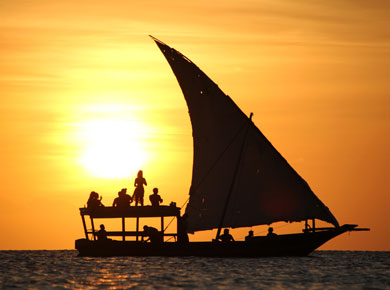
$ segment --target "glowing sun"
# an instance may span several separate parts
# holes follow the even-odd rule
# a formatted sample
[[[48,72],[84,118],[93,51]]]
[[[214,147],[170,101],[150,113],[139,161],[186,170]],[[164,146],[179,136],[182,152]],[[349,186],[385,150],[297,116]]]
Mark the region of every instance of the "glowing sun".
[[[121,178],[128,177],[139,169],[143,167],[147,160],[147,156],[140,136],[143,128],[141,124],[128,121],[114,120],[95,120],[86,122],[84,128],[84,132],[86,139],[86,146],[81,158],[81,162],[86,169],[94,176],[105,178]]]

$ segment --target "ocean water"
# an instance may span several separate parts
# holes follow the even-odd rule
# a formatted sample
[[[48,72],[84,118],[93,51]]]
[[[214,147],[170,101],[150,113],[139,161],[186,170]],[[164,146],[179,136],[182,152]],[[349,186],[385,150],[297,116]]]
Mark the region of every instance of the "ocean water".
[[[330,251],[317,251],[306,257],[260,258],[238,258],[160,257],[128,257],[94,258],[77,257],[77,252],[72,250],[62,251],[0,251],[0,289],[241,289],[390,289],[390,252]]]

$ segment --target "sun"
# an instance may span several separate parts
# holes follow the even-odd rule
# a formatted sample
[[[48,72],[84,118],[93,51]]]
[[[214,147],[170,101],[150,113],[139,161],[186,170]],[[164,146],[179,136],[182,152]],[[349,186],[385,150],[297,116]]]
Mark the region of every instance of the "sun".
[[[103,178],[122,178],[127,177],[135,172],[140,168],[143,168],[147,160],[147,155],[142,142],[142,134],[143,126],[138,122],[123,120],[116,120],[105,119],[101,120],[96,120],[88,121],[84,124],[83,128],[85,140],[85,146],[81,158],[81,163],[91,175]]]

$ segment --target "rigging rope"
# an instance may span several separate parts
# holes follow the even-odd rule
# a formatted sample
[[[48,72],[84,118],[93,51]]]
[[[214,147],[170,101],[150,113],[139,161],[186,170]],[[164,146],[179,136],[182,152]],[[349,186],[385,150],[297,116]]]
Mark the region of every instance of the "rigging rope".
[[[168,228],[175,218],[174,216],[165,228],[164,227],[164,232],[165,232],[167,228]],[[187,199],[180,208],[180,210],[183,208],[186,203],[188,203],[190,197],[187,198]],[[169,239],[168,240],[169,242]]]

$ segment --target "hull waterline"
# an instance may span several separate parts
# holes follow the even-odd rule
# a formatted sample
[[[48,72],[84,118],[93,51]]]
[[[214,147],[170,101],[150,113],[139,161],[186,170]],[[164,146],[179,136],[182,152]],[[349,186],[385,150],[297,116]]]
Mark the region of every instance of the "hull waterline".
[[[234,242],[225,244],[218,242],[190,242],[188,243],[166,242],[159,244],[148,243],[132,241],[116,241],[112,240],[102,241],[94,241],[83,239],[76,240],[76,248],[79,252],[79,256],[193,256],[216,257],[258,257],[281,256],[306,256],[329,240],[347,231],[354,230],[355,225],[345,225],[341,227],[323,231],[302,233],[296,234],[280,235],[273,237],[255,237],[251,242]]]

